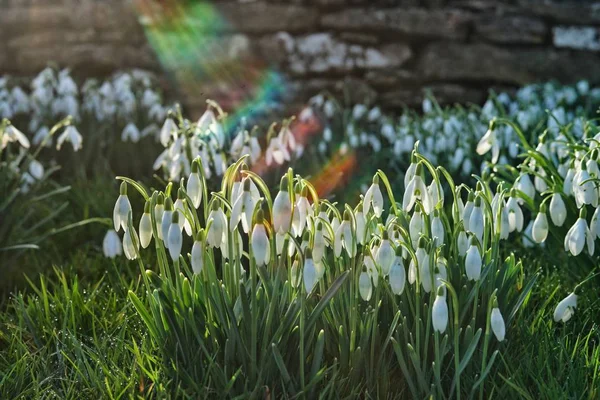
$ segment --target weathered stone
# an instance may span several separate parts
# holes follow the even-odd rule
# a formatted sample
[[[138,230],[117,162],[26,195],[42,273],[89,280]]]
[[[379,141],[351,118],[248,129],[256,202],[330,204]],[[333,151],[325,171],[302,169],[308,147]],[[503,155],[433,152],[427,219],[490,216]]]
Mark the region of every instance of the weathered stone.
[[[585,50],[600,51],[600,28],[588,26],[557,26],[553,28],[553,42],[556,47],[579,49]]]
[[[273,4],[269,4],[261,2],[255,3],[227,3],[214,5],[216,10],[227,22],[231,26],[223,29],[232,29],[240,32],[255,33],[262,33],[282,31],[295,32],[306,32],[314,30],[318,23],[318,12],[316,8],[293,5]],[[198,27],[202,30],[202,25]]]
[[[380,41],[379,37],[376,35],[366,33],[354,32],[342,32],[339,36],[341,40],[350,43],[354,43],[366,45],[377,45]]]
[[[391,69],[383,69],[366,71],[365,80],[375,88],[388,90],[391,88],[401,86],[412,86],[421,82],[417,73],[417,72],[406,69],[398,68]]]
[[[349,44],[334,38],[331,34],[325,33],[312,34],[295,38],[288,34],[282,32],[275,37],[263,41],[263,55],[275,55],[270,60],[286,64],[293,73],[298,74],[334,72],[343,72],[357,70],[396,67],[401,65],[411,57],[412,53],[408,46],[400,44],[389,44],[377,47]]]
[[[472,18],[469,13],[458,10],[430,10],[419,8],[368,9],[362,8],[353,8],[334,13],[324,15],[321,21],[324,28],[334,29],[384,32],[397,32],[409,35],[428,37],[443,37],[451,39],[464,39],[467,35],[468,25]]]
[[[421,55],[418,64],[418,69],[426,79],[453,81],[460,80],[464,81],[497,82],[521,85],[532,82],[549,79],[557,79],[563,81],[572,81],[578,79],[587,79],[593,82],[600,82],[600,60],[596,54],[585,52],[558,51],[550,48],[519,48],[505,49],[482,43],[470,44],[461,44],[446,42],[439,42],[428,46]]]
[[[475,35],[480,38],[499,43],[536,44],[544,42],[548,31],[546,26],[542,20],[535,18],[516,16],[500,16],[488,14],[476,20],[475,25]]]
[[[593,0],[535,0],[519,0],[519,4],[522,8],[523,13],[548,18],[554,22],[570,24],[600,24],[600,3]]]

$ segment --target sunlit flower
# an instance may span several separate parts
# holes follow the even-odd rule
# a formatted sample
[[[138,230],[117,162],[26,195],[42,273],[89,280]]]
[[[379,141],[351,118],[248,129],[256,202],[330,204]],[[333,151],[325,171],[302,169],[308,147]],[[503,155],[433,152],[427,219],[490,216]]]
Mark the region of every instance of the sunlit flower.
[[[144,212],[140,220],[139,229],[140,243],[143,248],[147,248],[152,238],[153,231],[152,230],[152,224],[150,212],[150,201],[146,201],[144,208]]]
[[[251,242],[251,246],[254,258],[257,265],[265,265],[269,263],[270,259],[270,246],[269,241],[264,224],[264,219],[262,210],[257,211],[256,223],[254,226],[252,231]]]
[[[567,322],[574,315],[575,309],[577,306],[577,295],[574,293],[570,293],[567,297],[560,301],[555,310],[553,316],[555,321],[558,322],[558,321]]]
[[[363,213],[365,216],[368,215],[369,211],[372,207],[376,216],[380,217],[383,211],[383,196],[381,190],[379,186],[379,177],[375,174],[372,184],[367,191],[364,197],[363,204]]]
[[[105,257],[110,258],[114,258],[121,255],[123,251],[121,241],[116,231],[112,229],[109,229],[104,237],[103,242],[103,252]]]
[[[491,148],[492,152],[492,163],[497,163],[499,157],[500,149],[500,144],[496,136],[494,128],[494,121],[492,120],[489,128],[479,142],[475,151],[480,155],[487,153]]]
[[[57,150],[60,150],[62,146],[65,141],[71,142],[74,151],[79,151],[82,147],[82,142],[83,140],[81,135],[78,131],[74,125],[68,125],[63,132],[57,139]]]
[[[273,203],[273,227],[276,233],[281,233],[289,232],[292,220],[292,207],[289,193],[288,192],[287,180],[285,177],[281,179],[280,189]]]
[[[127,223],[129,214],[132,210],[130,202],[127,195],[127,184],[123,181],[120,186],[120,194],[115,204],[113,212],[113,217],[114,227],[117,232],[122,228],[126,231],[127,229]]]

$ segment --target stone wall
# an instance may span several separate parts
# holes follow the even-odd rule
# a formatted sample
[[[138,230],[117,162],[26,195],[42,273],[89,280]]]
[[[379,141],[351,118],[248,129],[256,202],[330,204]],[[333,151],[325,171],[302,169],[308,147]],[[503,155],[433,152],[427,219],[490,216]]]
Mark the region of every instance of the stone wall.
[[[366,97],[392,109],[420,102],[424,88],[430,89],[444,102],[480,102],[490,87],[505,89],[536,81],[556,79],[565,83],[585,79],[600,84],[600,3],[582,0],[296,0],[218,0],[206,4],[212,16],[208,19],[194,15],[186,20],[186,29],[201,34],[203,42],[212,40],[211,52],[217,52],[230,63],[238,61],[238,68],[279,70],[286,81],[285,89],[290,98],[300,99],[319,89],[341,90],[341,84],[348,88],[346,92],[361,101]],[[141,67],[159,72],[174,67],[163,60],[162,68],[153,48],[148,44],[144,30],[159,25],[160,14],[147,14],[145,6],[164,7],[168,1],[145,0],[0,0],[0,73],[33,74],[52,60],[63,66],[71,66],[76,73],[87,75],[107,73],[118,68]],[[240,82],[212,82],[211,78],[222,79],[218,73],[203,77],[200,87],[178,83],[189,104],[202,103],[205,97],[227,96],[229,84],[236,85]],[[198,2],[178,1],[181,8]],[[215,28],[213,15],[224,22]]]

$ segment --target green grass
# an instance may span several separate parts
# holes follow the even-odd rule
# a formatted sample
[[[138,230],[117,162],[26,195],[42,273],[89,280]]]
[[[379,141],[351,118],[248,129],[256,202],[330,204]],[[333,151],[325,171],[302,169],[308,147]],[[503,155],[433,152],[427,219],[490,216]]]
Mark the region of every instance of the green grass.
[[[148,303],[136,263],[121,258],[115,261],[105,259],[97,242],[106,228],[91,226],[75,235],[58,236],[47,244],[50,253],[35,252],[27,260],[39,268],[29,272],[31,282],[13,286],[11,296],[5,295],[0,306],[0,399],[57,399],[210,398],[216,394],[201,390],[203,385],[210,386],[211,382],[197,381],[194,391],[177,368],[176,354],[165,353],[153,340],[128,293],[133,292],[144,304]],[[592,283],[582,291],[575,316],[565,325],[552,322],[552,313],[556,304],[572,287],[573,278],[565,269],[557,268],[544,272],[537,282],[525,314],[508,331],[507,341],[499,347],[501,355],[486,383],[486,398],[565,399],[596,399],[600,392],[600,329],[600,304]],[[115,183],[99,180],[92,184],[75,185],[72,195],[76,205],[68,214],[72,221],[85,216],[99,216],[112,207]],[[369,389],[364,378],[365,368],[337,371],[332,367],[326,371],[328,392],[320,392],[332,398],[380,398],[382,394]],[[382,358],[379,369],[383,374],[368,379],[388,383],[384,387],[387,398],[411,398],[393,358]],[[259,397],[281,398],[280,368],[273,362],[272,350],[259,367],[275,384],[260,386]],[[297,346],[278,349],[286,362],[295,354]],[[539,259],[530,259],[529,271],[537,270]],[[476,378],[465,378],[464,385],[470,388]],[[181,348],[182,354],[197,349]],[[358,354],[350,363],[355,363],[362,357]],[[284,307],[284,303],[272,305],[277,309]],[[52,262],[48,261],[47,254],[54,254]],[[292,381],[297,382],[298,376],[292,376]],[[362,337],[369,343],[367,333]],[[52,263],[59,266],[53,271]],[[325,332],[328,336],[337,332]]]

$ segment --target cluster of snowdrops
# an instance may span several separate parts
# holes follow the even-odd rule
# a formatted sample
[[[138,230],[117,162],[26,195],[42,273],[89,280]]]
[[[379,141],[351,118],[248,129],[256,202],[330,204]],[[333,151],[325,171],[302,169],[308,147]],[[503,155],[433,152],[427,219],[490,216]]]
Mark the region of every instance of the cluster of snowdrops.
[[[57,150],[68,141],[77,152],[86,140],[74,125],[81,122],[82,109],[98,118],[129,118],[115,115],[122,107],[153,122],[144,134],[127,122],[120,139],[135,141],[149,132],[165,148],[153,163],[169,183],[160,190],[149,190],[142,184],[124,176],[113,214],[114,229],[108,230],[102,245],[106,257],[124,256],[138,262],[149,296],[144,300],[129,294],[154,341],[161,343],[175,380],[181,379],[181,369],[193,381],[223,382],[222,389],[234,387],[210,365],[215,358],[247,377],[239,391],[257,393],[261,387],[283,375],[289,393],[311,393],[337,368],[344,368],[369,353],[363,372],[399,367],[413,397],[484,393],[485,382],[514,320],[518,319],[536,279],[535,272],[523,267],[510,245],[518,238],[527,246],[543,246],[551,240],[559,240],[566,253],[596,266],[595,240],[600,236],[598,219],[600,136],[595,122],[581,117],[598,94],[584,84],[550,91],[549,86],[534,86],[520,90],[514,102],[500,94],[479,110],[443,109],[427,99],[423,118],[406,113],[395,126],[376,108],[357,106],[341,114],[351,121],[341,132],[349,140],[337,138],[335,103],[319,96],[299,116],[300,120],[324,115],[323,141],[316,144],[318,153],[329,152],[327,143],[338,143],[338,153],[366,144],[380,152],[382,140],[396,143],[391,162],[404,167],[391,181],[381,169],[355,204],[338,204],[319,197],[311,182],[289,169],[275,194],[253,168],[262,163],[268,166],[299,166],[306,149],[294,134],[292,118],[263,132],[244,123],[233,128],[224,123],[228,115],[212,101],[198,122],[187,120],[177,106],[168,111],[139,76],[142,90],[131,98],[126,94],[136,75],[119,75],[111,85],[102,84],[79,105],[75,84],[64,70],[56,76],[45,70],[35,81],[30,99],[16,88],[8,95],[0,90],[0,110],[16,121],[29,111],[49,119],[71,114],[47,130],[39,128],[41,117],[29,126],[31,140],[6,117],[0,126],[2,169],[10,195],[0,212],[10,217],[21,199],[40,200],[69,190],[47,184],[57,165],[44,166],[38,155],[56,137]],[[554,320],[566,322],[574,316],[580,284],[555,307]],[[2,231],[3,251],[37,247],[24,228],[24,238]],[[466,137],[464,151],[450,161],[443,156],[459,137]],[[146,205],[132,208],[127,193],[133,189],[143,197]],[[474,171],[482,172],[472,186],[454,181]],[[300,358],[281,353],[279,349],[300,348]],[[277,368],[260,374],[257,367],[271,362]],[[273,322],[274,309],[284,313],[281,326]],[[542,103],[555,109],[547,114],[534,112]],[[146,269],[145,257],[156,261],[157,268]],[[107,87],[120,88],[111,103]],[[160,314],[169,314],[171,328],[166,328]],[[199,348],[203,351],[190,357],[186,348]],[[360,135],[358,120],[367,125]],[[444,139],[432,141],[434,131]]]

